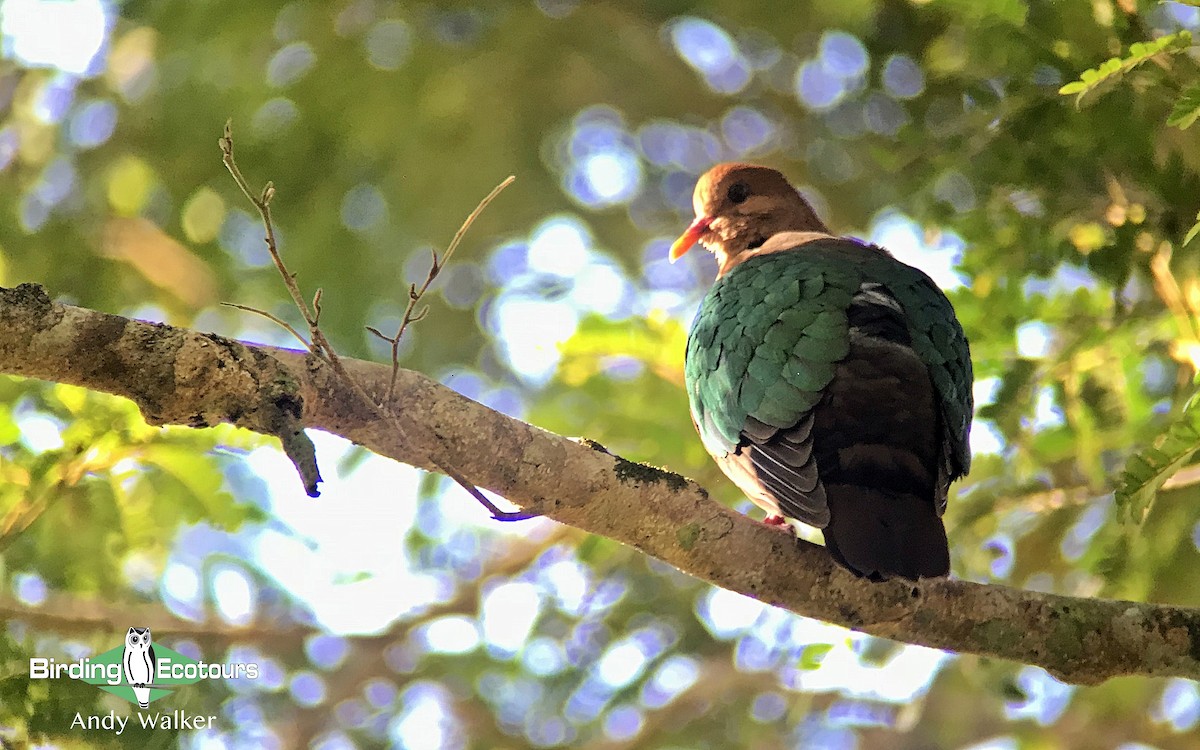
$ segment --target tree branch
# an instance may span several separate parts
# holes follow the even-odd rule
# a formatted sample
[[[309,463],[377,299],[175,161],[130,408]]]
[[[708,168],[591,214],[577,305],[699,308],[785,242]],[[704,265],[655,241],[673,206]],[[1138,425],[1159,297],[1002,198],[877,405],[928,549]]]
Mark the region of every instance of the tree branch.
[[[131,398],[150,423],[202,427],[224,421],[276,436],[277,411],[296,415],[300,425],[339,434],[382,455],[432,471],[436,463],[454,466],[467,481],[500,494],[523,509],[625,543],[701,579],[800,614],[901,641],[1037,665],[1068,682],[1091,684],[1123,674],[1200,677],[1200,609],[1062,596],[952,580],[871,584],[836,567],[822,547],[794,539],[711,501],[701,487],[681,476],[613,456],[596,443],[561,437],[493,411],[413,371],[400,371],[391,408],[425,429],[400,436],[390,420],[380,420],[325,362],[309,353],[240,343],[223,337],[53,303],[39,286],[0,289],[0,372],[71,384]],[[372,397],[383,399],[391,378],[391,367],[343,358],[344,366]]]

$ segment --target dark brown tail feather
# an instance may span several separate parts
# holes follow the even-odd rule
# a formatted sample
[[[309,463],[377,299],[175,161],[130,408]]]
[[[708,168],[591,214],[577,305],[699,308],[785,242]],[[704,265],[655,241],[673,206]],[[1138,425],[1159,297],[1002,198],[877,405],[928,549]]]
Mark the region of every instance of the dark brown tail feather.
[[[897,577],[913,580],[920,578],[947,576],[949,572],[949,550],[943,523],[930,501],[906,492],[894,492],[852,485],[840,484],[825,486],[831,519],[824,531],[826,546],[836,561],[857,575],[876,581]]]

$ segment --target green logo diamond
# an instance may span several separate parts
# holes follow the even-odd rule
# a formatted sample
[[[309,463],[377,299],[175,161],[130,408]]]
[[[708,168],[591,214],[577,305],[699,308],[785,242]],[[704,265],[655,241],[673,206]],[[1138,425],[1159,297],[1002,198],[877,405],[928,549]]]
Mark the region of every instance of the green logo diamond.
[[[110,650],[91,658],[90,663],[100,667],[89,671],[89,675],[77,678],[145,708],[152,702],[166,696],[179,687],[194,684],[202,678],[197,673],[198,662],[174,650],[158,644],[150,645],[150,630],[143,628],[129,628],[125,645]]]

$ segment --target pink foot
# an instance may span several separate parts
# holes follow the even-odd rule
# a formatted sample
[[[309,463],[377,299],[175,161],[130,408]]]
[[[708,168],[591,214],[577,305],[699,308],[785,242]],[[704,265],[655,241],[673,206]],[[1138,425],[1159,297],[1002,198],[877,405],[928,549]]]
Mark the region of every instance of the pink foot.
[[[763,519],[762,523],[769,526],[788,527],[789,525],[786,519],[780,515],[769,515]]]

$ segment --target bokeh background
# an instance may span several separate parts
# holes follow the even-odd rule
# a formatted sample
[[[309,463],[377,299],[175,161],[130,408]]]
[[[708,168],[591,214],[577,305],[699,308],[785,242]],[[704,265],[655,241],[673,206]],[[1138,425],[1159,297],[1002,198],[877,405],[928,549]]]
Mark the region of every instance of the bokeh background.
[[[753,512],[708,460],[689,422],[681,381],[685,330],[715,268],[703,251],[667,265],[666,247],[688,222],[694,178],[718,160],[756,160],[785,170],[837,231],[882,243],[946,288],[971,339],[976,369],[975,466],[946,513],[956,577],[1061,593],[1200,605],[1200,473],[1184,468],[1146,511],[1131,512],[1113,496],[1129,456],[1186,462],[1197,432],[1171,457],[1144,452],[1158,434],[1194,416],[1186,406],[1200,353],[1200,258],[1183,240],[1200,205],[1200,140],[1176,115],[1199,104],[1197,56],[1183,44],[1072,97],[1058,89],[1136,43],[1200,27],[1200,8],[1150,1],[888,0],[582,2],[569,0],[475,2],[2,0],[0,21],[0,283],[39,282],[61,301],[268,343],[290,343],[276,326],[218,303],[251,304],[298,323],[266,253],[258,220],[222,166],[216,140],[232,117],[239,163],[254,185],[273,179],[280,248],[307,293],[323,288],[323,327],[344,355],[387,359],[364,325],[395,330],[408,291],[476,202],[509,173],[518,179],[477,222],[429,297],[431,313],[402,339],[403,363],[505,413],[695,477],[719,499]],[[1063,685],[1040,669],[894,644],[786,613],[696,581],[624,547],[543,520],[498,525],[455,485],[314,433],[326,483],[311,500],[272,440],[232,430],[149,429],[129,403],[59,385],[0,377],[0,744],[5,747],[366,748],[1016,748],[1197,748],[1200,694],[1193,680],[1125,678],[1087,689]],[[80,682],[28,680],[30,655],[67,661],[118,646],[128,626],[151,626],[158,641],[207,662],[258,662],[261,679],[203,683],[153,705],[219,717],[212,730],[113,734],[70,730],[74,714],[129,713],[134,707]]]

